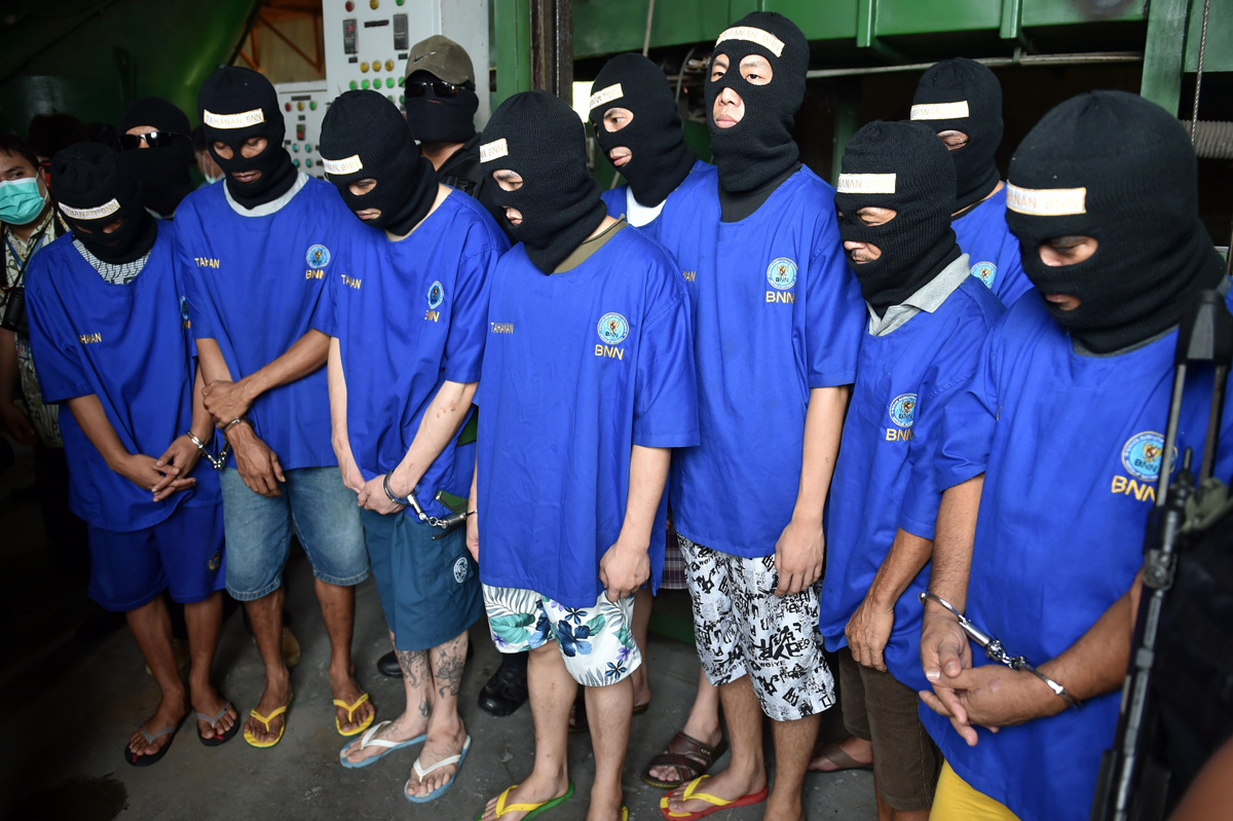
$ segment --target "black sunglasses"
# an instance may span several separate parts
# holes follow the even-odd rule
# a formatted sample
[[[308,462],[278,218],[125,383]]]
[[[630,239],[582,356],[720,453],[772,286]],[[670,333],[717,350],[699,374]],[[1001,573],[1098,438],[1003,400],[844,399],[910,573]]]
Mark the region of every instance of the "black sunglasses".
[[[122,134],[119,138],[121,146],[125,150],[137,149],[141,147],[143,140],[150,148],[158,148],[170,146],[176,136],[186,136],[173,132],[157,130],[138,135]]]
[[[461,91],[469,91],[473,90],[470,84],[457,85],[443,81],[417,81],[405,83],[405,95],[409,97],[420,97],[426,95],[428,88],[432,88],[435,95],[440,98],[447,98],[455,96]]]

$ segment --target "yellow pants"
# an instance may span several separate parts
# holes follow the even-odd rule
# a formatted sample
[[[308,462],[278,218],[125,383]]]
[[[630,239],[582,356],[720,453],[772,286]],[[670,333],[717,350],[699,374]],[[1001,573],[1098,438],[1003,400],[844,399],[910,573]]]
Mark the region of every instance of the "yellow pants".
[[[955,773],[948,763],[944,763],[940,774],[930,815],[930,821],[1019,821],[1017,817],[1002,804],[973,788]]]

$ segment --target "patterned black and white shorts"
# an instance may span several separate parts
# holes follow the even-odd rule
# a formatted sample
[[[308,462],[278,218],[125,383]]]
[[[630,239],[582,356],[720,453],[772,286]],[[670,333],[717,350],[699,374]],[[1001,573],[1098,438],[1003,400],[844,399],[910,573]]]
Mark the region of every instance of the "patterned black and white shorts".
[[[695,637],[701,664],[709,682],[716,686],[731,683],[747,673],[765,714],[773,720],[788,721],[819,713],[835,705],[834,680],[823,655],[823,642],[818,630],[820,581],[798,594],[778,597],[773,593],[778,583],[774,557],[744,558],[698,545],[678,533],[679,544],[686,561],[686,576],[692,600]]]

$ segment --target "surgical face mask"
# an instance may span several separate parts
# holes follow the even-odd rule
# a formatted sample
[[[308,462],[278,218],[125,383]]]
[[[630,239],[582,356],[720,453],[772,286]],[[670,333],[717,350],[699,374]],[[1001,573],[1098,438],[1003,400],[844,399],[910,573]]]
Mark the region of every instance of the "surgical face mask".
[[[12,225],[25,225],[37,219],[47,203],[47,194],[37,177],[25,178],[0,182],[0,221]]]

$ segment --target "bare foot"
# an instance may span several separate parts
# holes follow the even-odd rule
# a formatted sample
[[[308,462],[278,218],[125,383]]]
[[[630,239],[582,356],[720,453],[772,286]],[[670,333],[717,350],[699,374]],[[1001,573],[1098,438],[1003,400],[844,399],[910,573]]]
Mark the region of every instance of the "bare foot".
[[[354,668],[344,674],[337,674],[331,669],[330,674],[331,687],[334,698],[352,705],[365,693],[353,677]],[[375,708],[369,700],[356,707],[350,715],[347,709],[335,705],[338,723],[343,733],[348,734],[354,732],[368,721],[370,717],[375,715]]]
[[[541,783],[533,781],[534,774],[524,783],[510,788],[506,794],[505,807],[522,803],[535,805],[543,803],[566,794],[569,788],[568,777],[563,772],[559,779],[545,780]],[[500,795],[488,801],[480,821],[497,821],[497,805]],[[501,817],[502,821],[521,821],[530,811],[507,811]]]
[[[706,779],[702,791],[708,794],[727,801],[734,801],[752,793],[761,792],[767,785],[765,770],[752,774],[735,773],[730,766],[717,775]],[[676,813],[690,814],[713,808],[712,804],[699,799],[683,800],[682,796],[687,785],[682,785],[669,794],[669,810]]]
[[[460,755],[467,738],[464,726],[460,719],[454,727],[444,731],[437,731],[434,727],[417,759],[421,770],[426,772],[422,780],[413,766],[405,790],[407,795],[423,797],[447,783],[458,770],[458,763],[448,764],[432,769],[437,763],[453,756]]]
[[[343,755],[350,763],[357,764],[369,758],[384,754],[388,748],[371,742],[378,740],[388,741],[398,743],[408,741],[424,734],[427,728],[427,721],[417,713],[413,716],[404,713],[395,720],[379,724],[367,747],[361,747],[363,736],[358,737],[344,748]]]
[[[182,691],[177,695],[163,698],[159,703],[154,713],[142,725],[148,733],[154,734],[168,727],[177,727],[187,714],[190,706],[186,696]],[[152,755],[171,742],[173,734],[168,733],[157,738],[152,742],[147,742],[139,727],[130,738],[128,748],[131,754],[138,757]]]
[[[282,676],[276,680],[272,679],[267,675],[266,685],[259,702],[252,710],[264,716],[268,716],[280,707],[287,705],[291,695],[291,690],[289,676],[284,669]],[[266,724],[250,715],[244,727],[244,732],[250,735],[257,741],[263,743],[272,742],[279,738],[287,714],[283,713],[271,719],[267,731]]]
[[[217,691],[214,687],[207,683],[191,687],[191,700],[193,712],[213,717],[226,706],[226,711],[214,724],[197,718],[198,732],[206,740],[224,736],[238,720],[238,713]]]
[[[871,766],[873,754],[871,742],[854,737],[848,737],[838,741],[820,742],[815,746],[812,758],[807,768],[811,772],[834,772]]]

